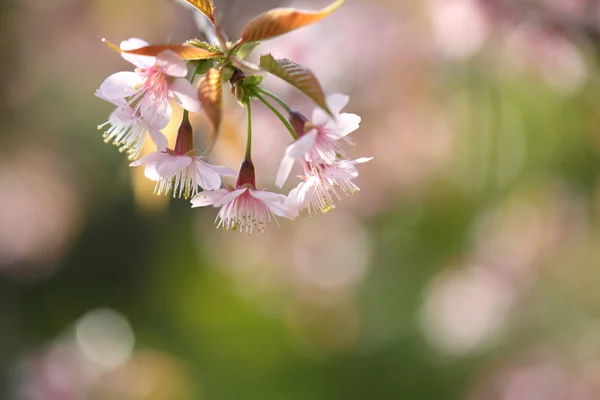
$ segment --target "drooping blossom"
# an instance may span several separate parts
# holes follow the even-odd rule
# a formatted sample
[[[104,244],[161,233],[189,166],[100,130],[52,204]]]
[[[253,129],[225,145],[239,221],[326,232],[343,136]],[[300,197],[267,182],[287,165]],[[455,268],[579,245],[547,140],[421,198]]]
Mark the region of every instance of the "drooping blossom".
[[[166,50],[155,57],[121,53],[123,58],[136,66],[136,70],[118,72],[108,77],[101,85],[99,91],[102,97],[108,99],[123,99],[132,108],[136,117],[141,118],[149,124],[160,129],[164,128],[168,123],[172,114],[170,102],[171,97],[185,109],[197,113],[201,111],[201,105],[197,95],[197,91],[191,83],[185,79],[188,73],[188,69],[184,61],[174,52]],[[133,38],[122,42],[120,46],[121,50],[132,50],[149,45],[145,41]]]
[[[186,198],[196,195],[201,187],[205,190],[215,190],[221,188],[221,175],[230,176],[236,176],[235,171],[225,166],[215,166],[203,161],[201,157],[197,156],[193,147],[193,135],[191,126],[186,116],[179,129],[175,149],[171,150],[165,146],[150,154],[130,164],[131,167],[145,165],[145,176],[156,183],[155,190],[156,195],[168,194],[172,189],[174,197],[182,197]]]
[[[141,151],[147,131],[157,148],[163,148],[167,146],[167,140],[157,127],[147,123],[141,116],[137,116],[133,108],[127,104],[124,99],[110,99],[104,98],[101,92],[97,91],[96,96],[111,103],[117,107],[110,115],[108,120],[97,128],[105,130],[103,136],[106,143],[111,143],[119,147],[121,152],[127,152],[131,160],[137,159]]]
[[[347,104],[350,97],[340,94],[335,94],[328,97],[327,101],[333,116],[329,115],[319,107],[314,110],[311,121],[309,121],[299,113],[294,112],[290,113],[290,120],[298,137],[286,150],[277,173],[276,180],[277,186],[282,187],[288,177],[295,162],[300,160],[304,160],[316,164],[330,164],[336,161],[343,152],[339,143],[339,139],[345,139],[348,134],[358,129],[361,119],[358,115],[340,112]]]
[[[354,196],[360,189],[353,181],[359,174],[354,164],[364,163],[370,161],[372,157],[367,158],[361,158],[354,160],[346,160],[336,161],[330,164],[315,164],[304,162],[304,176],[301,176],[301,183],[288,194],[289,200],[299,211],[307,207],[310,215],[319,211],[324,214],[335,208],[335,204],[336,198],[339,202],[342,198],[339,192],[349,198]]]
[[[235,188],[229,187],[223,189],[202,191],[191,200],[192,207],[214,206],[220,208],[217,218],[217,228],[222,227],[250,234],[255,229],[264,233],[265,225],[273,220],[277,222],[275,215],[293,220],[297,216],[298,211],[285,195],[273,193],[263,190],[257,190],[255,186],[255,177],[253,164],[249,159],[245,159],[242,163]]]
[[[149,179],[156,182],[155,191],[156,195],[168,194],[172,189],[174,197],[182,197],[187,198],[196,195],[201,187],[206,190],[217,190],[221,185],[221,179],[220,175],[229,176],[235,176],[235,171],[228,167],[212,165],[204,161],[199,157],[193,154],[178,154],[168,148],[164,148],[160,151],[154,152],[130,164],[131,167],[145,165],[145,176]]]

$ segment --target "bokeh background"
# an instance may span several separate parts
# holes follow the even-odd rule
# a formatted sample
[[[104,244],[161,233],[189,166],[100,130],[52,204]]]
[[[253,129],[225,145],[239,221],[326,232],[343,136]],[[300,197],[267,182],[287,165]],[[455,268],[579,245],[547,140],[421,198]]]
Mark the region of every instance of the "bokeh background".
[[[363,116],[362,128],[354,134],[350,156],[373,156],[375,160],[360,166],[360,194],[324,216],[281,222],[254,236],[214,229],[215,209],[190,209],[188,201],[152,196],[153,185],[112,146],[104,144],[96,126],[106,121],[111,107],[92,95],[107,75],[131,67],[99,41],[103,36],[114,42],[137,36],[154,43],[178,43],[201,34],[190,10],[170,0],[3,0],[0,4],[0,131],[0,399],[21,400],[116,399],[131,400],[337,399],[594,400],[600,399],[600,1],[584,0],[351,0],[327,20],[261,45],[257,51],[288,57],[313,69],[328,93],[342,92],[352,96],[347,110]],[[254,157],[261,186],[272,188],[276,168],[289,138],[276,119],[256,104]],[[320,9],[328,1],[215,0],[225,29],[233,40],[252,16],[282,4]],[[245,114],[229,97],[222,136],[212,155],[212,161],[236,168],[243,154]],[[300,94],[272,78],[266,84],[307,115],[314,107]],[[207,123],[201,116],[194,117],[198,148],[206,144]],[[173,141],[174,125],[165,130]]]

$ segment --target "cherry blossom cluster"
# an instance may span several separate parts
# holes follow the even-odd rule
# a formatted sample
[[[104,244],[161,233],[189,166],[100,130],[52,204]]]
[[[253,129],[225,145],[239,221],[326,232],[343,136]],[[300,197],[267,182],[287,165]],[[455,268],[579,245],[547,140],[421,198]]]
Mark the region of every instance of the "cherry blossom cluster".
[[[154,193],[158,195],[170,194],[174,197],[191,199],[192,207],[212,206],[218,208],[217,226],[248,233],[256,229],[263,232],[266,224],[279,217],[295,219],[304,208],[310,214],[323,214],[331,210],[342,196],[352,197],[360,190],[353,181],[359,176],[355,165],[371,160],[367,157],[351,160],[344,153],[342,144],[349,141],[346,136],[360,127],[360,116],[342,112],[349,100],[348,96],[337,94],[326,96],[310,70],[287,59],[277,60],[268,54],[261,56],[259,66],[244,60],[260,42],[320,20],[332,12],[345,1],[340,0],[321,11],[307,11],[284,8],[272,10],[251,20],[236,43],[229,42],[216,20],[212,0],[186,0],[209,20],[206,42],[194,39],[180,45],[152,45],[136,38],[123,41],[119,47],[104,41],[135,67],[133,71],[118,72],[108,77],[96,92],[96,96],[111,103],[115,108],[105,123],[98,127],[104,131],[105,142],[113,144],[130,157],[132,167],[144,166],[145,176],[156,183]],[[277,116],[294,141],[286,149],[275,179],[275,185],[282,189],[294,167],[301,171],[298,185],[286,195],[257,188],[252,154],[252,104],[257,100]],[[247,128],[246,153],[237,173],[229,167],[212,165],[206,160],[217,138],[222,116],[222,86],[228,83],[239,104],[246,108]],[[303,92],[318,105],[310,119],[290,107],[285,101],[261,86],[264,72],[282,79]],[[194,133],[189,118],[189,113],[205,112],[211,122],[213,142],[202,149],[194,148]],[[174,104],[184,109],[174,147],[170,148],[166,137],[161,131],[172,120]],[[147,138],[153,142],[157,150],[140,158],[142,147]],[[223,185],[221,176],[237,176],[235,186]]]

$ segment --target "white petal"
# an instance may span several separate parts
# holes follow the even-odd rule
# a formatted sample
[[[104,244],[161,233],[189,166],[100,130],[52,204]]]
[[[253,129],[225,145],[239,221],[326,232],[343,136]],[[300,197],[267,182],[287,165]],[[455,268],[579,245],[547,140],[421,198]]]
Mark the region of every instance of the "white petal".
[[[328,130],[327,135],[333,139],[338,139],[347,135],[352,132],[358,129],[361,121],[361,117],[355,114],[345,113],[339,115],[335,121],[331,121],[324,126]]]
[[[137,38],[131,38],[129,39],[121,42],[119,47],[123,50],[130,50],[148,46],[150,44],[149,43],[141,39]]]
[[[291,144],[287,148],[285,152],[286,155],[293,158],[298,160],[301,159],[312,149],[316,142],[318,131],[315,129],[313,129],[296,140]]]
[[[281,188],[285,183],[293,167],[295,160],[287,155],[282,158],[276,177],[276,185]]]
[[[219,207],[224,205],[232,201],[236,198],[240,196],[248,190],[247,188],[241,188],[243,189],[238,189],[230,192],[214,203],[214,207]]]
[[[187,156],[176,156],[162,153],[161,157],[156,161],[156,169],[159,175],[164,178],[168,178],[172,177],[186,168],[192,161],[191,157]]]
[[[168,144],[168,142],[167,138],[163,133],[158,130],[149,127],[148,132],[149,134],[151,139],[154,143],[158,151],[163,151],[167,148]]]
[[[360,157],[362,158],[357,158],[359,159],[345,161],[346,162],[352,164],[356,164],[365,163],[372,160],[374,158],[372,157]],[[344,160],[343,162],[341,163],[344,163]]]
[[[216,172],[220,175],[227,176],[235,176],[237,175],[236,171],[229,167],[225,166],[220,166],[209,164],[205,162],[203,162],[206,166],[206,167],[211,169]]]
[[[170,89],[176,102],[182,106],[186,110],[197,113],[201,113],[202,107],[198,97],[197,89],[187,80],[183,78],[178,78],[170,85]]]
[[[351,180],[357,178],[359,174],[357,169],[353,165],[349,165],[345,168],[341,168],[338,166],[332,166],[325,169],[322,173],[323,177],[339,180]]]
[[[140,108],[140,113],[145,123],[155,129],[159,130],[165,128],[170,121],[172,114],[172,109],[170,101],[161,102],[159,101],[155,101],[156,96],[150,93],[146,93],[144,98],[149,100],[143,102]]]
[[[319,108],[315,108],[313,112],[311,121],[313,125],[320,126],[325,125],[331,121],[331,116],[330,116],[323,110]]]
[[[194,164],[199,177],[199,183],[201,187],[205,190],[216,190],[220,188],[221,184],[221,179],[219,174],[206,166],[209,164],[206,164],[197,158],[194,160]]]
[[[295,199],[296,205],[298,209],[302,209],[306,208],[309,204],[317,188],[319,183],[318,179],[314,177],[310,177],[307,181],[303,182],[298,186]]]
[[[147,164],[144,170],[144,173],[145,177],[152,181],[158,181],[162,179],[156,168],[156,164],[157,163],[153,162]]]
[[[130,167],[135,167],[154,162],[160,157],[161,152],[157,151],[149,154],[139,159],[134,161],[129,164]]]
[[[191,199],[192,207],[199,207],[213,205],[216,201],[220,199],[225,195],[230,192],[226,189],[217,189],[219,190],[205,191],[199,193]]]
[[[288,199],[285,195],[270,192],[266,191],[259,191],[250,189],[249,192],[251,196],[257,199],[262,201],[275,215],[291,219],[295,218],[297,210],[289,204]]]
[[[323,110],[319,108],[315,108],[312,118],[311,122],[315,125],[326,125],[331,121],[337,119],[342,109],[348,104],[349,100],[349,96],[340,94],[335,94],[328,96],[327,101],[329,108],[332,112],[333,118],[329,115]]]
[[[151,56],[147,56],[131,54],[127,53],[121,53],[122,57],[129,62],[140,68],[147,69],[151,68],[155,63],[156,58]],[[148,43],[140,39],[136,38],[131,38],[131,39],[121,42],[120,46],[121,50],[132,50],[144,47],[149,45]]]
[[[163,73],[170,76],[179,77],[186,77],[188,73],[187,67],[184,61],[173,51],[167,50],[157,55],[156,62],[156,67]]]
[[[109,121],[111,125],[126,124],[134,123],[135,119],[134,118],[133,110],[129,107],[124,108],[118,107],[109,115]]]
[[[349,96],[341,94],[333,94],[327,97],[327,103],[334,116],[339,115],[342,109],[345,108],[349,101]]]
[[[137,89],[142,82],[141,76],[135,72],[131,71],[122,71],[111,75],[101,84],[100,89],[101,95],[108,99],[116,99],[130,96],[136,93],[140,89]]]
[[[125,106],[127,102],[126,101],[125,99],[121,98],[109,98],[105,96],[101,89],[97,89],[94,94],[95,94],[95,96],[116,106],[121,107]]]

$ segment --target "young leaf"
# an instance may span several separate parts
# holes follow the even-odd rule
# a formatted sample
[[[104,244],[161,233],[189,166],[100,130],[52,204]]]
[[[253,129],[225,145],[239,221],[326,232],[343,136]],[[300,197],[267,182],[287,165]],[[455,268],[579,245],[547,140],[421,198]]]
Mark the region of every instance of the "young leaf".
[[[122,52],[132,54],[147,56],[153,56],[155,57],[162,52],[167,51],[172,51],[178,54],[179,57],[185,60],[197,60],[214,58],[219,55],[202,48],[190,45],[171,45],[167,44],[165,45],[152,45],[130,50],[121,50]]]
[[[329,6],[321,10],[317,11],[300,10],[289,8],[277,8],[260,15],[249,22],[243,29],[241,35],[242,42],[254,42],[272,38],[286,33],[316,22],[326,17],[342,5],[346,0],[338,0]]]
[[[200,82],[198,92],[200,101],[213,127],[213,131],[216,133],[220,127],[222,116],[222,88],[221,71],[215,68],[211,68],[206,73],[206,74]]]
[[[209,59],[205,59],[203,60],[193,60],[188,63],[192,68],[192,71],[194,71],[194,75],[197,76],[205,74],[208,70],[214,66],[214,60]]]
[[[184,0],[191,5],[207,17],[211,22],[215,23],[214,14],[215,8],[213,0]]]
[[[246,87],[259,86],[263,81],[263,76],[257,75],[253,75],[246,77],[242,82],[242,86]]]
[[[220,53],[221,49],[217,46],[211,44],[207,42],[199,40],[200,39],[193,39],[186,41],[186,43],[209,51],[213,53]]]
[[[315,75],[307,68],[291,61],[287,59],[275,59],[271,54],[261,55],[260,62],[261,68],[287,82],[298,89],[305,94],[311,99],[320,107],[328,113],[331,114],[326,101],[325,95]]]
[[[233,54],[234,55],[243,60],[244,59],[249,56],[252,52],[260,43],[261,42],[248,42],[242,44],[238,47],[234,49]]]

